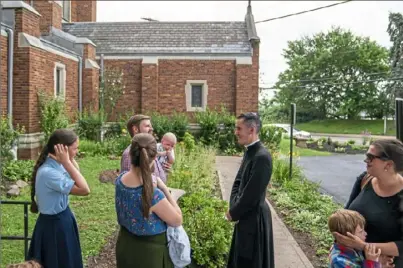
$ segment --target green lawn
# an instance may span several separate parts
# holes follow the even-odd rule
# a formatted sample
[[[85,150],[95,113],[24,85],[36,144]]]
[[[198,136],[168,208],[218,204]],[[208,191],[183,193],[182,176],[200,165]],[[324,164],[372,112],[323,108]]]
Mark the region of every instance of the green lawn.
[[[329,152],[316,151],[316,150],[301,148],[295,146],[295,140],[294,142],[293,149],[293,153],[298,156],[327,156],[332,154]],[[290,151],[290,140],[288,139],[282,139],[281,143],[280,144],[280,153],[284,155],[288,156]]]
[[[369,131],[373,135],[383,135],[384,124],[384,120],[323,120],[319,121],[313,121],[306,123],[302,123],[295,125],[298,129],[314,133],[319,133],[342,134],[360,134],[364,131]],[[388,120],[387,125],[387,135],[395,136],[396,132],[395,125],[395,121]]]
[[[84,260],[89,256],[97,254],[108,238],[116,229],[116,217],[114,205],[114,189],[113,185],[109,184],[100,183],[98,179],[101,171],[107,169],[115,169],[119,167],[119,160],[112,161],[104,157],[87,157],[79,160],[80,169],[87,180],[91,190],[91,195],[84,197],[70,196],[70,201],[71,207],[76,216],[80,232],[80,237]],[[23,207],[18,205],[1,205],[1,231],[2,235],[23,235]],[[24,258],[24,247],[22,241],[2,241],[1,250],[1,267],[6,267],[7,264],[21,262]],[[31,236],[37,215],[29,212],[29,235]],[[30,200],[29,187],[27,187],[21,195],[14,200]],[[6,199],[3,195],[0,199]]]

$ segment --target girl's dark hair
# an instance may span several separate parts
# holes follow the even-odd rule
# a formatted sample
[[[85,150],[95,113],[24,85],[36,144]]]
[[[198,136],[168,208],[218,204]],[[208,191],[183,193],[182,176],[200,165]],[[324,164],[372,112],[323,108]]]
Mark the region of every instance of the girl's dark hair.
[[[151,165],[153,162],[157,154],[157,144],[155,138],[151,134],[145,133],[139,133],[133,137],[131,146],[130,153],[131,164],[136,167],[140,168],[143,183],[142,200],[143,216],[148,219],[149,213],[152,203],[153,188],[152,179],[152,169]]]
[[[375,141],[370,145],[372,145],[378,150],[379,156],[383,157],[390,160],[394,162],[395,170],[398,174],[399,173],[403,171],[403,143],[397,139],[380,139]]]
[[[78,137],[74,131],[67,129],[58,129],[53,132],[48,141],[44,146],[38,158],[34,167],[32,175],[31,194],[31,205],[30,209],[32,213],[38,213],[38,208],[37,204],[35,200],[35,188],[36,178],[37,172],[39,168],[45,161],[49,153],[55,154],[54,146],[58,144],[62,144],[67,146],[71,146],[78,138]]]

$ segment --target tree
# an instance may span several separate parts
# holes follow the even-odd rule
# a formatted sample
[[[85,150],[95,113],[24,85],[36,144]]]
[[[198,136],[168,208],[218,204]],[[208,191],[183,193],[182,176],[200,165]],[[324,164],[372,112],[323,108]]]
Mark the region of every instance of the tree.
[[[111,113],[115,112],[115,109],[118,101],[125,92],[125,87],[123,78],[124,74],[121,69],[117,68],[110,67],[105,69],[104,74],[103,80],[100,87],[100,103],[102,108]]]
[[[387,31],[390,36],[390,41],[392,42],[392,46],[390,50],[390,62],[392,73],[392,77],[394,80],[389,82],[387,86],[387,95],[391,102],[392,108],[394,104],[394,99],[397,97],[403,97],[403,41],[403,15],[400,13],[389,13],[389,23]]]
[[[362,112],[367,110],[378,98],[382,80],[385,80],[389,73],[388,50],[368,38],[354,35],[351,31],[342,29],[338,27],[334,27],[328,32],[323,32],[310,36],[305,36],[298,40],[288,42],[288,46],[284,51],[283,55],[287,62],[288,68],[280,74],[275,87],[279,90],[275,99],[280,105],[288,107],[291,102],[296,103],[299,110],[315,116],[319,119],[330,118],[356,118]]]

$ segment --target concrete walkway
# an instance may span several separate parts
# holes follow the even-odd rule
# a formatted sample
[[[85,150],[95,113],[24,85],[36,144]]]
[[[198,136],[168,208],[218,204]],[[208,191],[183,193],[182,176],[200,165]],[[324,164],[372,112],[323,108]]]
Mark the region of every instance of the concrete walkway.
[[[276,268],[313,268],[313,266],[303,252],[287,228],[276,213],[273,208],[269,203],[272,215],[275,251],[275,264]],[[224,200],[229,201],[232,185],[241,162],[241,157],[216,156],[216,167],[219,177],[222,194]]]

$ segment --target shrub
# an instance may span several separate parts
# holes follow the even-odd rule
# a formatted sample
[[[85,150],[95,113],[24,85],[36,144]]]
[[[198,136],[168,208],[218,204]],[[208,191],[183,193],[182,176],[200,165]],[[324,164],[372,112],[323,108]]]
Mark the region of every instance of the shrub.
[[[232,155],[233,154],[237,154],[243,150],[242,146],[238,144],[236,135],[235,134],[235,127],[236,117],[230,114],[223,108],[219,116],[220,131],[218,133],[218,149],[222,152]]]
[[[64,100],[59,98],[55,98],[50,94],[42,90],[38,91],[38,96],[40,111],[40,125],[41,129],[44,133],[45,140],[47,140],[53,132],[57,129],[63,128],[67,128],[69,124],[69,120],[67,116],[67,113]]]
[[[200,192],[184,196],[180,203],[182,210],[184,221],[184,227],[189,237],[192,249],[192,256],[198,266],[207,267],[225,267],[231,239],[232,225],[223,219],[228,206],[226,202],[215,197],[210,197],[211,193],[207,193],[205,190]]]
[[[199,140],[202,144],[215,147],[225,154],[237,154],[244,149],[238,144],[237,139],[235,135],[235,127],[236,117],[232,115],[222,105],[220,113],[214,110],[207,110],[203,112],[197,112],[195,115],[196,121],[200,127],[200,131],[197,136]]]
[[[183,225],[190,239],[192,250],[192,258],[197,265],[204,267],[224,267],[226,261],[230,243],[232,228],[231,224],[223,218],[228,205],[226,202],[217,197],[215,184],[217,179],[216,174],[214,171],[215,155],[213,148],[205,148],[201,146],[193,147],[195,141],[190,134],[185,133],[185,138],[183,143],[178,144],[176,151],[176,158],[172,172],[169,177],[168,181],[168,185],[173,188],[179,188],[186,191],[186,195],[182,197],[179,203],[182,210],[184,221]]]
[[[5,178],[6,180],[13,181],[21,180],[28,181],[31,179],[32,173],[33,168],[35,164],[35,160],[15,160],[7,162],[5,165],[4,164],[1,171],[2,175],[2,178]]]
[[[260,131],[259,136],[260,139],[262,143],[266,145],[271,152],[274,152],[279,150],[281,141],[282,139],[283,131],[281,128],[274,126],[263,126]]]
[[[356,143],[355,140],[348,140],[347,143],[349,145],[354,145]]]
[[[189,153],[194,151],[196,146],[195,140],[193,136],[193,135],[188,132],[185,132],[183,140],[184,147],[185,149],[184,151]]]
[[[219,122],[219,116],[217,112],[209,109],[206,109],[206,111],[200,112],[196,112],[195,115],[196,121],[199,125],[200,127],[200,131],[197,136],[202,143],[206,145],[216,146],[217,144],[217,140],[219,132],[218,126]]]
[[[273,184],[278,185],[282,185],[287,181],[288,181],[290,177],[289,176],[290,171],[289,166],[289,161],[284,160],[277,157],[276,154],[272,154],[273,164],[273,168],[271,180]],[[292,174],[291,178],[299,178],[302,174],[301,170],[294,162],[293,165]]]
[[[120,157],[125,149],[130,145],[131,140],[128,134],[106,140],[102,142],[82,139],[80,140],[79,151],[79,157],[88,156],[116,156]]]
[[[188,126],[188,119],[186,115],[175,112],[172,116],[168,116],[162,115],[156,112],[151,114],[151,118],[153,126],[154,132],[157,136],[159,141],[165,133],[170,132],[174,133],[177,137],[178,141],[182,141],[187,130]]]
[[[106,116],[103,110],[101,108],[100,110],[96,112],[91,109],[87,109],[82,112],[80,119],[79,117],[79,120],[78,118],[76,131],[80,138],[86,139],[94,141],[100,141],[101,129],[103,125],[106,120]]]
[[[186,132],[188,129],[189,122],[188,117],[184,114],[182,114],[174,112],[170,119],[172,123],[172,127],[170,132],[173,132],[177,137],[178,141],[182,141]]]
[[[113,122],[109,124],[108,124],[107,128],[104,134],[104,139],[110,139],[118,137],[124,133],[126,132],[126,126],[120,122]]]
[[[13,146],[17,141],[18,136],[24,132],[24,129],[17,126],[16,128],[11,129],[8,123],[8,117],[2,115],[0,119],[0,144],[1,148],[0,155],[0,160],[3,165],[8,161],[12,160],[13,156],[11,152]]]
[[[79,151],[78,156],[82,157],[83,156],[106,156],[109,154],[108,149],[107,143],[105,142],[98,142],[81,139],[80,142],[79,147]]]

